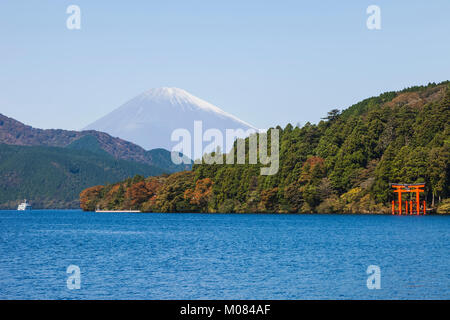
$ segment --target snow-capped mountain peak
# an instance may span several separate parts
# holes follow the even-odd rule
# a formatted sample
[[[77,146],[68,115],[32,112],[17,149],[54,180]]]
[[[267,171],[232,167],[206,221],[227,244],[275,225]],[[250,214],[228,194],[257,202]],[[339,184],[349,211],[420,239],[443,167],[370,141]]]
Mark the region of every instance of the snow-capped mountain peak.
[[[257,129],[251,125],[224,111],[218,107],[193,95],[182,89],[171,87],[162,87],[148,90],[135,97],[110,113],[84,128],[102,131],[140,145],[146,149],[163,148],[170,150],[174,144],[170,139],[172,133],[175,129],[184,128],[192,132],[194,121],[202,120],[203,129],[213,128],[221,130],[225,136],[225,129]]]

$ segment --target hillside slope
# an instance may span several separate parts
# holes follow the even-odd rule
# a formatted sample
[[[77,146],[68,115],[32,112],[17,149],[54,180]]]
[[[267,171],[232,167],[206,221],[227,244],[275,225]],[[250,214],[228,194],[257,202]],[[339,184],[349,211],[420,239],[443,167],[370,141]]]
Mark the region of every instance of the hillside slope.
[[[192,172],[180,172],[167,177],[149,178],[131,185],[129,181],[86,189],[79,195],[83,210],[90,210],[97,205],[107,208],[120,208],[132,206],[146,211],[169,212],[232,212],[329,213],[333,212],[354,213],[388,213],[393,195],[389,183],[426,183],[426,198],[428,203],[438,205],[439,199],[450,198],[450,85],[448,81],[444,83],[413,87],[397,92],[389,92],[362,101],[343,111],[332,110],[325,120],[316,125],[308,123],[301,128],[287,125],[284,129],[277,127],[280,131],[280,168],[277,174],[270,176],[260,176],[260,165],[205,165],[194,165]],[[125,190],[119,198],[116,191],[120,189]],[[438,212],[445,213],[442,205]]]
[[[93,148],[102,150],[117,159],[133,161],[159,167],[170,173],[190,169],[191,165],[175,165],[171,160],[170,151],[152,150],[147,151],[137,145],[119,138],[115,138],[106,133],[93,130],[85,131],[74,131],[58,129],[40,129],[31,127],[13,119],[0,114],[0,143],[12,145],[29,146],[40,146],[65,147],[70,145],[74,146],[78,149],[83,149],[92,150]]]
[[[145,176],[162,174],[163,170],[159,168],[140,163],[124,160],[117,160],[105,152],[101,153],[76,149],[52,147],[32,146],[17,146],[0,144],[0,208],[12,209],[17,207],[18,201],[22,199],[29,199],[35,208],[79,208],[79,194],[85,187],[121,180],[134,175],[141,175]]]

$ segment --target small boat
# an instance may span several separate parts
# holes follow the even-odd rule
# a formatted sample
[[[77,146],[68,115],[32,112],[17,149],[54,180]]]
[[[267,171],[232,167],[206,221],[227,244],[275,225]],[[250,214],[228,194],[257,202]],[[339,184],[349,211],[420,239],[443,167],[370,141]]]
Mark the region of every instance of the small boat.
[[[20,203],[17,208],[18,211],[23,211],[32,210],[32,206],[28,203],[27,204],[27,200],[25,198],[24,202]]]

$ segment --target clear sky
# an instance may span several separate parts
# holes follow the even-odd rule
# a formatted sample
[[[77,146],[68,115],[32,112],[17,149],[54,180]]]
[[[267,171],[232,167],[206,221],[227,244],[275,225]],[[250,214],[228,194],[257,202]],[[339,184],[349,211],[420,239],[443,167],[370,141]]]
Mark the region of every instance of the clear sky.
[[[260,128],[293,123],[317,122],[332,108],[344,108],[367,97],[413,85],[450,80],[450,0],[422,1],[403,0],[305,1],[210,1],[142,1],[42,0],[38,1],[2,0],[0,4],[0,113],[37,127],[46,128],[80,129],[147,89],[164,86],[179,87]],[[66,7],[76,3],[81,9],[81,30],[66,29]],[[368,30],[366,8],[373,3],[381,8],[381,30]]]

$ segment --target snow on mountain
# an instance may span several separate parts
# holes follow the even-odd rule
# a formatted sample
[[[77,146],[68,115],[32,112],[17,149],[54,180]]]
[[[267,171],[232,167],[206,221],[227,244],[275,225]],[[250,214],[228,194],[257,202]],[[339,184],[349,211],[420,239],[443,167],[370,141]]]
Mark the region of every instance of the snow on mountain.
[[[171,141],[172,132],[176,129],[187,129],[194,140],[194,121],[202,120],[203,132],[209,128],[219,129],[222,133],[225,140],[225,129],[257,130],[256,128],[219,108],[181,89],[164,87],[149,90],[137,96],[103,117],[84,128],[84,130],[98,130],[137,144],[148,150],[156,148],[171,150],[178,143]]]

